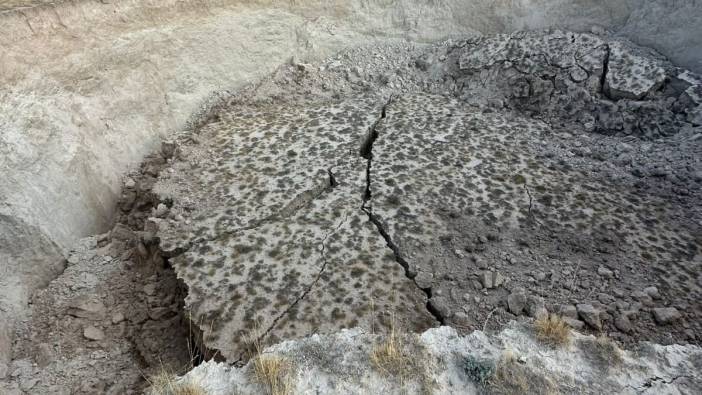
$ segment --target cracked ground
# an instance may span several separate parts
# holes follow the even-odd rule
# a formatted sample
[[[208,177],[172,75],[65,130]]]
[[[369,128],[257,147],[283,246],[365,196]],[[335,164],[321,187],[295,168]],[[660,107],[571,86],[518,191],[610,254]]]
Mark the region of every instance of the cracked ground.
[[[388,70],[370,76],[352,62],[361,56],[348,56],[346,69],[336,60],[323,66],[291,65],[231,103],[215,110],[206,125],[179,141],[178,153],[152,189],[167,208],[167,214],[148,217],[144,230],[157,230],[161,249],[188,290],[186,304],[207,348],[230,362],[240,361],[253,340],[269,343],[354,327],[383,332],[393,325],[409,332],[447,324],[462,331],[499,329],[509,321],[548,312],[564,315],[577,330],[607,333],[626,344],[646,339],[664,343],[695,341],[700,330],[700,213],[697,199],[700,148],[692,118],[699,107],[699,86],[693,76],[681,72],[664,61],[627,44],[591,35],[555,32],[492,36],[409,51],[388,62]],[[679,325],[667,325],[654,318],[654,309],[675,306]],[[653,165],[634,166],[636,152],[643,152]],[[592,306],[597,319],[586,315],[582,305]]]

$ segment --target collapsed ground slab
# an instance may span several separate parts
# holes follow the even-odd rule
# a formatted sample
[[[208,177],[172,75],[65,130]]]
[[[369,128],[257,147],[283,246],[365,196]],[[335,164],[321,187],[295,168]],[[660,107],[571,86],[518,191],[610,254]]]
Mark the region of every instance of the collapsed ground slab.
[[[425,309],[426,295],[408,278],[360,207],[365,192],[367,161],[359,154],[369,132],[382,115],[383,99],[373,96],[310,106],[280,105],[236,106],[219,115],[219,121],[207,126],[200,136],[206,142],[180,154],[185,159],[174,164],[172,176],[163,176],[156,187],[162,199],[174,202],[171,212],[181,216],[181,222],[151,219],[158,227],[163,251],[186,251],[173,260],[176,271],[188,287],[187,307],[193,315],[192,320],[203,330],[206,344],[231,361],[237,360],[255,337],[267,341],[299,337],[320,331],[327,332],[346,327],[387,327],[393,323],[416,330],[433,326],[435,320]]]
[[[579,168],[572,168],[543,149],[559,144],[547,124],[512,113],[482,112],[456,99],[433,95],[418,94],[399,97],[386,108],[386,117],[378,127],[370,173],[370,211],[396,247],[397,252],[421,287],[431,289],[431,304],[452,326],[481,329],[494,313],[509,310],[508,316],[526,314],[533,316],[560,311],[574,302],[596,304],[595,315],[604,319],[613,328],[617,317],[652,323],[653,317],[640,311],[643,306],[661,305],[660,295],[642,296],[642,289],[655,285],[669,295],[665,299],[680,303],[690,315],[686,325],[696,326],[700,318],[696,302],[702,288],[693,279],[701,268],[700,224],[685,217],[698,214],[665,199],[622,184],[623,178],[613,182]],[[527,294],[519,307],[508,307],[506,298],[508,294]],[[666,328],[661,328],[660,341],[668,335]]]

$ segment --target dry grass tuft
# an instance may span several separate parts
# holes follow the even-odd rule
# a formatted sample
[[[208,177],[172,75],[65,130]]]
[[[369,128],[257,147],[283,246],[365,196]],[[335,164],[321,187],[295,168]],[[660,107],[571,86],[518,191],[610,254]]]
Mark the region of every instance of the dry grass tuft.
[[[206,391],[199,385],[191,382],[177,382],[175,375],[169,373],[163,370],[158,375],[153,376],[147,380],[150,385],[149,393],[156,395],[207,395]]]
[[[264,355],[260,354],[254,358],[254,369],[256,380],[265,387],[267,395],[286,395],[292,393],[292,382],[290,376],[290,366],[287,360],[281,357],[272,355]]]
[[[505,352],[500,360],[496,365],[494,373],[488,384],[491,393],[496,394],[558,394],[557,387],[552,380],[541,372],[537,372],[518,362],[512,352]]]
[[[561,317],[553,314],[552,314],[538,318],[535,322],[535,330],[537,339],[545,343],[555,346],[560,346],[568,344],[570,342],[571,336],[570,328]]]
[[[402,379],[407,377],[412,373],[413,361],[411,357],[401,342],[394,325],[391,325],[390,332],[384,341],[380,344],[375,346],[372,351],[370,357],[373,366],[379,371],[389,376],[394,376]]]
[[[419,343],[416,335],[399,332],[396,328],[394,315],[389,322],[389,332],[381,342],[373,347],[369,355],[371,366],[382,375],[397,380],[404,391],[417,392],[428,394],[433,393],[434,385],[430,377],[429,372],[431,363],[428,359],[424,347]],[[404,388],[406,384],[410,384],[409,388]],[[412,384],[417,385],[416,389]]]
[[[251,359],[253,363],[253,371],[255,380],[264,387],[266,395],[284,395],[291,394],[293,384],[291,376],[291,364],[283,357],[270,354],[263,354],[263,346],[261,342],[262,335],[261,334],[260,324],[256,323],[254,332],[244,338],[245,353],[246,357]]]

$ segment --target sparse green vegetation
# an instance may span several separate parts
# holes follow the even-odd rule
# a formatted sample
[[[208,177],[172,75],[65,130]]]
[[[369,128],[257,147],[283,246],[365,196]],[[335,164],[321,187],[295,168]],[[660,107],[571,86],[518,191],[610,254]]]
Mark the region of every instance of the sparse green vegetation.
[[[495,373],[495,365],[492,361],[484,360],[479,360],[471,356],[469,356],[463,360],[463,368],[471,381],[482,386],[487,385]]]

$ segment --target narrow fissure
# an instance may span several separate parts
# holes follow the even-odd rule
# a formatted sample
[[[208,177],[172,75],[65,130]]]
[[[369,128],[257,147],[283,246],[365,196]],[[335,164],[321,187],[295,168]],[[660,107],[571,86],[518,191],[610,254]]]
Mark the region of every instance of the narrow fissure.
[[[326,170],[328,179],[313,189],[305,191],[297,195],[278,212],[269,215],[260,219],[255,219],[251,221],[249,225],[229,230],[219,232],[215,235],[205,238],[200,238],[194,242],[212,241],[225,235],[233,236],[246,231],[255,229],[267,223],[278,221],[288,218],[294,215],[302,209],[306,207],[313,201],[338,186],[338,182],[331,168]]]
[[[264,332],[259,335],[257,339],[260,342],[274,329],[280,320],[284,317],[308,295],[320,280],[328,265],[325,253],[327,239],[339,230],[348,219],[348,213],[341,222],[330,232],[325,235],[320,244],[321,245],[320,252],[323,262],[321,267],[314,279],[298,298],[292,303],[281,313],[277,316]],[[246,360],[244,351],[239,355],[239,359],[233,364],[240,364]]]
[[[404,270],[405,276],[414,283],[415,286],[423,292],[427,296],[426,309],[441,325],[445,325],[445,319],[435,307],[430,302],[432,295],[432,291],[431,287],[423,288],[418,285],[415,280],[417,273],[412,270],[409,263],[402,256],[400,249],[393,241],[391,237],[385,228],[380,218],[372,212],[372,207],[370,204],[372,197],[372,191],[371,187],[372,177],[373,145],[379,136],[378,127],[383,120],[387,118],[387,108],[393,102],[392,96],[382,108],[380,117],[375,121],[369,130],[368,136],[361,146],[360,151],[360,156],[367,159],[366,176],[366,187],[362,197],[362,201],[361,210],[367,214],[369,219],[375,226],[388,247],[392,250],[395,260]]]
[[[611,50],[609,45],[605,43],[605,56],[603,62],[603,70],[600,79],[600,89],[601,89],[600,93],[604,96],[611,99],[606,84],[606,80],[609,70],[609,62],[610,54]]]

